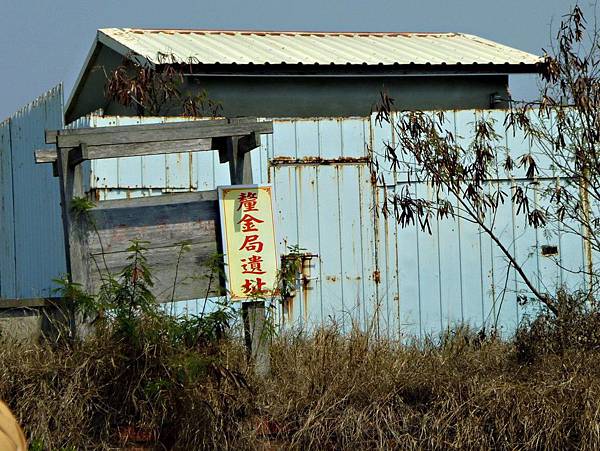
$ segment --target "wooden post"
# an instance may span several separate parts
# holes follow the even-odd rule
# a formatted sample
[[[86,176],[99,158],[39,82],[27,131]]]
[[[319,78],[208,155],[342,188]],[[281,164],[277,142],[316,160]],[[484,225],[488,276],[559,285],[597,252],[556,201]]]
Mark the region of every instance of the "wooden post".
[[[84,196],[82,167],[74,161],[82,153],[81,144],[80,148],[57,148],[57,165],[60,183],[63,221],[67,262],[67,269],[70,281],[79,283],[82,287],[87,288],[88,270],[85,264],[85,236],[82,232],[80,221],[72,211],[72,198]],[[67,306],[68,312],[63,312],[63,318],[68,318],[70,334],[72,338],[85,335],[82,328],[85,321],[78,313],[74,311],[73,306]]]
[[[252,184],[253,182],[252,176],[251,157],[249,150],[243,149],[240,145],[240,138],[236,137],[230,137],[232,138],[227,138],[226,145],[227,158],[229,162],[230,177],[232,185],[245,184]]]
[[[267,328],[265,305],[264,301],[253,301],[251,302],[244,302],[242,306],[242,315],[244,327],[244,333],[247,350],[251,361],[254,366],[254,371],[257,376],[264,377],[270,373],[270,332]]]

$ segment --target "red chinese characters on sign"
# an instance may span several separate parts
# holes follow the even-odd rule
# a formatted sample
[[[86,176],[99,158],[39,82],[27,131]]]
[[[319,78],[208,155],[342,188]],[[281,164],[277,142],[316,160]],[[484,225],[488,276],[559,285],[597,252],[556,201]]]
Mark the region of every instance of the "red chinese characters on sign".
[[[247,192],[245,193],[241,193],[238,198],[239,202],[238,211],[242,209],[245,213],[249,212],[258,211],[256,207],[258,202],[258,197],[257,193],[251,192]]]
[[[245,250],[249,251],[262,252],[263,246],[264,248],[264,243],[260,241],[259,235],[246,235],[243,243],[239,250]]]
[[[241,218],[241,220],[237,223],[242,225],[242,232],[258,232],[257,225],[258,224],[265,222],[247,213]]]
[[[248,252],[249,256],[240,260],[242,274],[248,275],[241,286],[242,292],[248,296],[257,296],[266,291],[265,287],[266,283],[259,277],[254,278],[251,276],[265,274],[262,268],[263,259],[260,254],[263,250],[265,244],[261,241],[259,225],[265,222],[259,218],[261,212],[257,207],[258,200],[257,193],[251,192],[241,192],[238,198],[238,206],[237,210],[243,213],[242,218],[238,222],[241,226],[241,232],[244,233],[244,240],[239,250]]]
[[[246,279],[244,284],[241,287],[245,295],[258,295],[265,291],[264,286],[267,284],[260,278],[255,279],[257,280]]]
[[[264,274],[267,272],[262,270],[263,258],[259,255],[254,255],[246,259],[242,259],[242,274]]]

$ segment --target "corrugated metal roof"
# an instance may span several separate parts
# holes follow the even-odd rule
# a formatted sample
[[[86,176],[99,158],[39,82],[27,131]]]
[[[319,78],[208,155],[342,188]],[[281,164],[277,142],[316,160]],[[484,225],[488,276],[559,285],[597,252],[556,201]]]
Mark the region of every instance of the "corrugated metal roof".
[[[168,55],[168,62],[208,64],[254,64],[357,65],[488,65],[534,65],[542,61],[541,57],[472,35],[459,33],[348,33],[236,31],[180,30],[156,30],[121,28],[99,29],[98,40],[123,54],[134,53],[154,64],[165,62],[164,55]]]

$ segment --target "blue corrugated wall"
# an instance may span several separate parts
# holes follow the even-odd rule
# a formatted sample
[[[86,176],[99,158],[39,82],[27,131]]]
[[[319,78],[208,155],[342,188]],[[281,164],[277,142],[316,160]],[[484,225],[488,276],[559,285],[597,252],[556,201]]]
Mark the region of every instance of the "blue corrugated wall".
[[[490,239],[470,223],[460,220],[434,221],[431,236],[413,227],[402,229],[393,221],[377,214],[385,187],[372,185],[365,159],[368,149],[383,155],[385,141],[396,141],[390,124],[377,125],[373,117],[359,118],[275,119],[273,135],[264,135],[261,147],[252,152],[253,174],[256,183],[270,183],[274,186],[277,235],[280,254],[295,244],[319,256],[312,261],[312,279],[305,290],[300,288],[291,308],[291,323],[310,327],[335,320],[347,331],[353,323],[391,337],[434,335],[455,323],[468,323],[475,327],[496,325],[509,334],[524,316],[535,311],[534,305],[520,306],[516,295],[528,295],[525,286]],[[0,126],[2,213],[0,247],[0,288],[3,297],[28,297],[48,294],[51,279],[65,270],[57,184],[47,165],[34,166],[32,149],[43,146],[43,128],[59,128],[62,93],[57,88]],[[96,161],[88,165],[90,187],[101,200],[131,196],[156,195],[169,191],[206,190],[229,183],[228,164],[220,164],[215,151],[190,154],[138,157]],[[576,236],[551,227],[536,230],[525,226],[525,219],[517,217],[510,202],[504,204],[496,217],[494,228],[538,286],[551,292],[563,283],[575,288],[586,283],[578,272],[586,265],[582,243]],[[523,136],[502,133],[503,111],[459,111],[447,113],[447,127],[468,141],[470,126],[478,115],[491,115],[497,122],[501,140],[514,159],[527,152],[537,152]],[[176,121],[182,118],[153,118],[89,116],[71,125],[77,127],[95,127]],[[385,188],[389,194],[408,183],[403,174],[387,174]],[[527,183],[522,173],[511,180],[499,170],[496,182],[508,193],[512,185]],[[559,247],[559,257],[543,257],[539,250],[544,243]],[[192,301],[177,306],[194,313],[200,302]],[[430,195],[426,186],[411,184],[411,189],[424,196]],[[539,183],[560,183],[560,178],[553,174]],[[553,171],[542,162],[542,171],[548,174]]]
[[[35,165],[33,151],[46,147],[43,130],[63,128],[63,95],[62,84],[47,92],[0,124],[0,298],[29,298],[52,295],[53,280],[65,272],[64,242],[60,206],[60,194],[58,182],[52,175],[51,165]]]
[[[377,125],[373,118],[275,120],[273,136],[263,136],[262,146],[252,153],[254,181],[258,183],[272,183],[274,187],[277,235],[280,253],[286,253],[288,246],[297,245],[319,256],[313,260],[312,279],[305,291],[299,290],[292,308],[293,323],[311,327],[334,320],[347,330],[352,323],[394,337],[434,335],[454,324],[467,323],[475,327],[496,325],[506,333],[511,333],[523,316],[535,311],[534,305],[520,306],[516,295],[528,295],[525,286],[490,239],[470,223],[460,220],[435,221],[431,236],[412,227],[401,229],[394,221],[375,214],[382,199],[383,187],[373,188],[364,158],[369,148],[383,155],[385,141],[394,142],[395,137],[389,124]],[[215,151],[194,154],[128,158],[94,162],[91,167],[91,182],[101,199],[157,194],[172,190],[205,190],[230,183],[227,165],[219,163]],[[494,228],[538,285],[551,291],[562,284],[576,287],[586,283],[578,273],[585,263],[582,242],[577,237],[551,228],[536,230],[525,226],[525,219],[516,215],[508,201],[497,215]],[[507,150],[515,158],[534,149],[522,136],[502,133],[504,113],[500,111],[459,111],[447,113],[447,126],[467,141],[472,122],[481,114],[492,115]],[[90,117],[85,122],[93,127],[178,120],[173,118]],[[387,176],[386,188],[390,194],[408,181],[400,174]],[[560,250],[557,263],[539,252],[543,244],[557,245]],[[499,172],[497,181],[508,193],[512,184],[527,183],[523,177],[510,180]],[[427,187],[412,184],[419,195],[428,196]],[[189,311],[195,311],[197,302],[192,301],[182,306]],[[557,183],[555,178],[540,183]]]

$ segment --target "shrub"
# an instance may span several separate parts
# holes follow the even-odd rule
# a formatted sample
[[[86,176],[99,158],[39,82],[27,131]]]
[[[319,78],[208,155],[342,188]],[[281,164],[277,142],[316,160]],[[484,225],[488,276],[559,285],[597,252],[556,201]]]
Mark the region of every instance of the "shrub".
[[[563,354],[567,351],[600,351],[600,307],[597,301],[584,293],[569,293],[561,289],[556,297],[556,306],[559,312],[557,315],[544,308],[534,319],[524,321],[517,332],[515,340],[516,353],[520,362],[530,362],[549,354]]]

